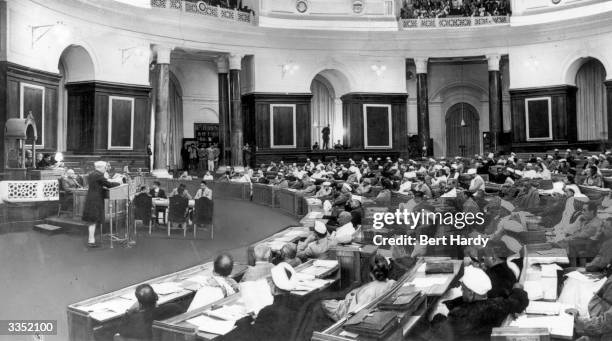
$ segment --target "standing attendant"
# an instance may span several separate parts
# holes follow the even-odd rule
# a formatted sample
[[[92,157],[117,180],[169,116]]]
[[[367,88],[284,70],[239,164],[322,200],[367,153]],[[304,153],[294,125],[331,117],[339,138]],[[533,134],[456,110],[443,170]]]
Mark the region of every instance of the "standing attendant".
[[[90,223],[88,230],[89,230],[88,242],[87,247],[97,247],[95,239],[95,231],[97,225],[101,230],[105,220],[105,213],[104,198],[105,190],[119,185],[119,183],[113,183],[106,179],[104,175],[107,167],[107,163],[103,161],[96,161],[94,164],[94,171],[88,175],[88,182],[89,186],[84,209],[82,220]]]
[[[217,168],[218,166],[219,157],[220,153],[220,149],[218,148],[218,144],[215,143],[213,146],[214,161],[213,166],[214,166],[213,170]]]
[[[323,143],[322,149],[329,149],[330,131],[329,125],[328,125],[322,129],[322,133]]]
[[[207,154],[207,158],[208,170],[212,172],[215,170],[215,151],[212,145],[210,145],[206,150]]]
[[[147,165],[146,163],[147,168],[151,169],[152,168],[151,163],[152,151],[151,144],[147,144],[146,154],[147,156]]]

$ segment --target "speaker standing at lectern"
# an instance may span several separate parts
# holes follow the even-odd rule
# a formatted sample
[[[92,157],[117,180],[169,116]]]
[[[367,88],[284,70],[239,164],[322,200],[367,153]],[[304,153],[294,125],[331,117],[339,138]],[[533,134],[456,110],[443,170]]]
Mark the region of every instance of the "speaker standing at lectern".
[[[97,247],[95,239],[95,231],[97,225],[101,229],[105,219],[105,213],[104,196],[106,188],[111,188],[120,185],[120,183],[112,182],[105,178],[107,163],[103,161],[96,161],[94,164],[94,170],[88,176],[88,184],[89,186],[82,218],[82,220],[90,223],[89,228],[88,247]]]

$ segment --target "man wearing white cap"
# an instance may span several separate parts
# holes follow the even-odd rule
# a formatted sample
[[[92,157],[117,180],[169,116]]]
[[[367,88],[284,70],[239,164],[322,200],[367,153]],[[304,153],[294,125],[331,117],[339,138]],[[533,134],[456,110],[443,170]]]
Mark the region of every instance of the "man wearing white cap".
[[[328,234],[327,228],[323,222],[319,220],[315,220],[314,231],[303,242],[299,242],[297,255],[300,259],[305,260],[311,258],[324,258],[327,256],[327,252],[332,246],[336,245],[335,241],[330,238]]]
[[[317,198],[323,201],[324,200],[328,200],[332,198],[332,192],[331,183],[327,181],[326,181],[321,184],[321,188],[317,192],[315,196]]]
[[[95,234],[96,226],[98,226],[101,230],[105,220],[105,211],[104,198],[106,190],[119,185],[119,183],[111,182],[105,178],[104,174],[106,171],[107,163],[103,161],[96,161],[94,164],[94,171],[88,175],[88,191],[83,212],[82,220],[89,223],[88,232],[89,233],[87,247],[97,247],[95,239]]]
[[[517,283],[509,295],[505,297],[488,298],[488,293],[492,288],[491,280],[483,270],[468,265],[464,270],[464,275],[461,280],[462,296],[443,303],[449,308],[448,316],[439,323],[446,327],[438,330],[448,330],[456,340],[489,340],[492,328],[500,326],[503,321],[508,315],[523,312],[529,302],[527,294]]]
[[[475,193],[479,191],[485,191],[485,182],[483,178],[479,175],[478,176],[476,168],[469,168],[466,174],[471,178],[469,189],[471,192]]]

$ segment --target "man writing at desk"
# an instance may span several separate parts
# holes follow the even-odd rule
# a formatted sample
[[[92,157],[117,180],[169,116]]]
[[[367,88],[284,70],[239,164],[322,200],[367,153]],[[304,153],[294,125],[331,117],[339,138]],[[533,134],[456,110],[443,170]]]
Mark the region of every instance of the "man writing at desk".
[[[122,337],[140,340],[152,340],[152,324],[154,320],[163,320],[180,314],[184,312],[180,305],[173,303],[166,304],[162,307],[157,307],[158,296],[149,284],[142,284],[135,288],[135,295],[138,301],[138,305],[129,309],[123,317],[120,324],[119,333]]]

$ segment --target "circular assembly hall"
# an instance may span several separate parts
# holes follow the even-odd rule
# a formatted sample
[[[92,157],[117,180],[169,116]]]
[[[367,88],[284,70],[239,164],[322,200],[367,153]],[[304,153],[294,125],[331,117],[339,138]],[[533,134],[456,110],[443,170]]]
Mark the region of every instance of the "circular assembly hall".
[[[0,0],[0,256],[0,341],[411,341],[612,341],[612,0]]]

